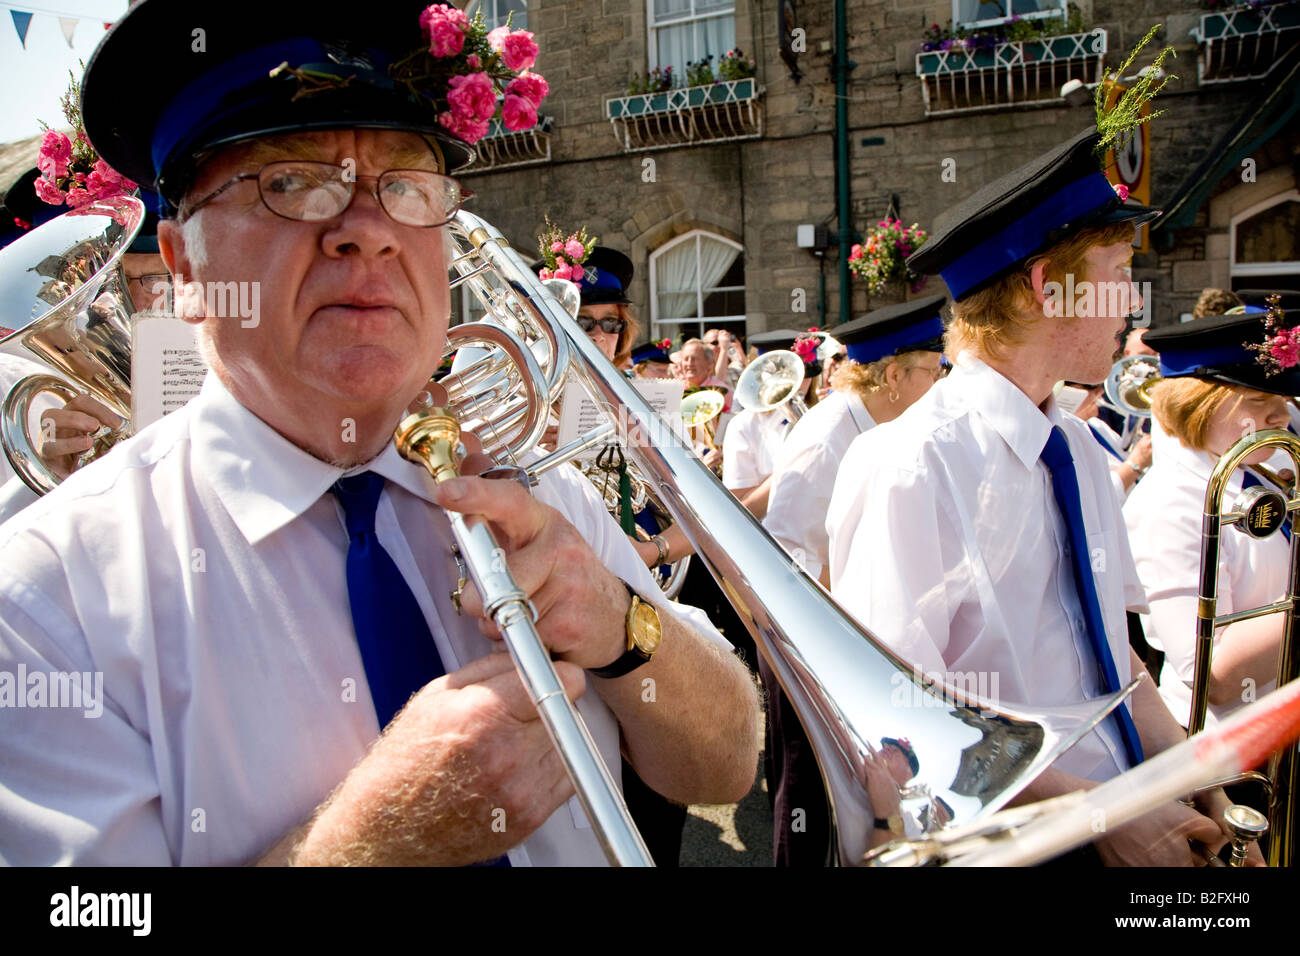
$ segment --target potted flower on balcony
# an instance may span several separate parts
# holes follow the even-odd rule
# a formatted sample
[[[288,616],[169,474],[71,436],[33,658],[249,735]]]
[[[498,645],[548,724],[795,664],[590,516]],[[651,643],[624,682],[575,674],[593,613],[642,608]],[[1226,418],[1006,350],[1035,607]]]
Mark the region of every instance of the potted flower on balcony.
[[[890,292],[900,292],[903,281],[907,282],[914,293],[924,286],[926,279],[910,271],[906,265],[905,259],[928,239],[928,233],[915,223],[905,228],[899,219],[887,218],[880,221],[868,231],[862,243],[853,245],[848,258],[850,270],[865,283],[869,296]]]

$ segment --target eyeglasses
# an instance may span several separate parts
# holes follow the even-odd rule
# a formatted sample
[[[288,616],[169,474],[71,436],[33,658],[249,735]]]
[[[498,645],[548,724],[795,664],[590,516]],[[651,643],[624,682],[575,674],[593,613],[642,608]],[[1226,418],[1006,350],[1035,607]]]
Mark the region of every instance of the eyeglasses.
[[[581,330],[585,333],[590,333],[598,324],[602,331],[608,334],[619,334],[625,329],[626,323],[622,318],[603,318],[598,320],[587,316],[578,316],[576,321]]]
[[[286,219],[308,222],[326,221],[343,213],[351,203],[357,182],[362,179],[375,179],[370,193],[389,217],[399,224],[424,228],[445,225],[472,194],[451,177],[430,170],[412,169],[388,170],[376,177],[357,176],[345,167],[329,163],[309,161],[278,161],[264,165],[256,172],[236,176],[191,206],[182,218],[188,219],[199,209],[236,184],[248,180],[256,180],[262,202],[268,210]]]

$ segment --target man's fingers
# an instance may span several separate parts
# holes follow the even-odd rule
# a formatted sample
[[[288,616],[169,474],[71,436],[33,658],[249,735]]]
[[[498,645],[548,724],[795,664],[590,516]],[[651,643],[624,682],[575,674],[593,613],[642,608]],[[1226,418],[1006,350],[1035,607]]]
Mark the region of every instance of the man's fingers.
[[[68,402],[65,406],[65,410],[83,413],[95,419],[96,423],[92,428],[97,428],[101,424],[113,428],[119,427],[123,422],[122,418],[94,397],[88,394],[82,394]]]
[[[97,431],[102,427],[102,423],[91,415],[68,406],[61,409],[50,409],[43,413],[41,417],[43,427],[48,427],[46,423],[54,424],[56,436],[67,437],[75,433],[85,434]]]
[[[552,509],[538,502],[516,482],[508,480],[493,480],[474,477],[461,477],[439,484],[436,489],[436,503],[445,508],[467,514],[481,515],[491,522],[498,531],[499,540],[502,534],[517,548],[527,543],[541,533],[551,515]]]
[[[484,687],[492,691],[512,718],[522,723],[540,719],[537,707],[528,694],[519,676],[512,666],[509,673],[499,673],[480,682]],[[554,667],[569,700],[576,700],[586,691],[586,679],[584,671],[575,665],[562,661],[554,661]],[[508,655],[490,655],[494,657],[505,657],[509,660]]]
[[[83,434],[67,438],[58,438],[42,443],[41,448],[41,457],[48,461],[68,455],[79,454],[91,449],[94,443],[91,436]]]

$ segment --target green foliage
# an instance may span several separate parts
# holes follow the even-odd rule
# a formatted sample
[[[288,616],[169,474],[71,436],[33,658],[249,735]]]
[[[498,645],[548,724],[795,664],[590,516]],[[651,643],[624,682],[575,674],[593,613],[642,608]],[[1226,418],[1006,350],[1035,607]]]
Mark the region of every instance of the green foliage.
[[[1102,135],[1096,150],[1100,162],[1107,149],[1118,144],[1126,134],[1153,118],[1163,114],[1163,110],[1140,116],[1143,106],[1155,97],[1174,76],[1162,73],[1162,65],[1167,56],[1176,54],[1172,46],[1165,46],[1157,55],[1150,67],[1107,109],[1106,103],[1108,90],[1125,75],[1138,54],[1160,29],[1159,23],[1151,28],[1116,71],[1107,72],[1102,82],[1097,85],[1094,102],[1097,130]]]

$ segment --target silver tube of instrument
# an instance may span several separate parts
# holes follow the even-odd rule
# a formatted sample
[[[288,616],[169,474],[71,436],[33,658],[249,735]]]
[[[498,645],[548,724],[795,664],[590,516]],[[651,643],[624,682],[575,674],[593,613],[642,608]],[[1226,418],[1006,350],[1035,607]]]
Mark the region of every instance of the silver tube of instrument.
[[[540,475],[572,460],[584,452],[594,447],[608,443],[615,438],[615,427],[609,423],[597,426],[575,440],[534,462],[527,470],[530,481],[535,482]]]
[[[619,866],[653,866],[652,859],[591,736],[566,693],[534,624],[534,609],[508,569],[505,553],[499,546],[486,521],[479,516],[448,512],[454,537],[483,600],[486,614],[497,624],[526,689],[535,705],[574,785],[578,797],[609,860]]]

